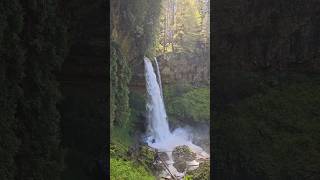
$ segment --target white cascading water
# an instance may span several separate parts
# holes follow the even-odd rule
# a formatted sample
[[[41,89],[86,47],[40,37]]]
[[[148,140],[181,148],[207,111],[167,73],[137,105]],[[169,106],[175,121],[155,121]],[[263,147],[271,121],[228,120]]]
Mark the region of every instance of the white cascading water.
[[[144,59],[145,63],[145,68],[146,86],[148,94],[147,110],[149,123],[149,130],[151,134],[152,140],[153,138],[156,142],[160,142],[163,141],[169,137],[171,133],[170,134],[169,126],[167,121],[167,117],[165,109],[163,100],[161,96],[161,91],[159,86],[157,82],[157,78],[153,70],[153,67],[151,61],[147,58]]]
[[[191,150],[197,154],[197,159],[203,158],[205,159],[210,157],[201,147],[197,146],[192,143],[186,130],[182,128],[176,128],[171,134],[169,127],[163,99],[161,93],[162,95],[161,83],[159,70],[157,70],[159,75],[159,84],[156,75],[153,68],[152,63],[149,59],[145,57],[144,59],[145,67],[145,71],[146,85],[148,97],[147,105],[148,121],[149,122],[148,127],[149,134],[148,135],[147,142],[149,146],[156,149],[160,152],[167,152],[169,159],[167,162],[169,169],[175,176],[180,177],[184,176],[184,173],[179,173],[173,165],[172,152],[176,146],[187,145]],[[195,161],[191,161],[190,164],[200,164]],[[158,65],[157,61],[156,63],[157,67]]]
[[[161,76],[158,63],[156,58],[155,57],[155,62],[157,70],[158,79],[158,83],[160,88],[160,92],[163,99],[163,93],[162,95],[163,92],[162,87],[162,83]]]

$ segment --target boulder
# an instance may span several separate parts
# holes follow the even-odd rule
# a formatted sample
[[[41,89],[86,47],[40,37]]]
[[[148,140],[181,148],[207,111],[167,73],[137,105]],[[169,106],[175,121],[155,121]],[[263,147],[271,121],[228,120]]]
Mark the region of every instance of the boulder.
[[[174,162],[173,166],[177,169],[178,172],[182,173],[186,170],[187,166],[186,161],[176,161],[178,162]]]
[[[168,161],[169,159],[169,155],[168,157],[167,153],[163,152],[160,152],[158,153],[160,158],[164,161]]]
[[[192,176],[192,179],[195,180],[209,180],[210,178],[210,163],[209,161],[205,161],[200,163],[198,168],[194,170],[190,171],[187,172],[187,175]]]
[[[196,153],[192,152],[190,148],[188,146],[184,145],[182,146],[178,146],[173,150],[172,154],[174,161],[192,161],[196,159]]]

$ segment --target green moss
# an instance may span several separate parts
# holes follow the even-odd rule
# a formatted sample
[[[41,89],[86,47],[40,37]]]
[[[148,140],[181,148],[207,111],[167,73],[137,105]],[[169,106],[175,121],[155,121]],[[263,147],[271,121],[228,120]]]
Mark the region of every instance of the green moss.
[[[137,155],[136,156],[137,162],[145,167],[149,170],[153,170],[153,164],[155,156],[155,151],[151,149],[147,146],[141,146]]]
[[[182,146],[178,146],[173,150],[172,155],[175,161],[191,161],[195,159],[196,158],[196,154],[192,152],[190,148],[188,146],[184,145]]]
[[[167,111],[171,120],[174,119],[190,120],[196,122],[208,122],[210,119],[210,93],[209,88],[205,87],[206,88],[195,88],[188,86],[165,88],[165,94]]]
[[[138,180],[136,179],[143,180],[154,180],[157,179],[150,174],[150,173],[141,166],[137,165],[130,161],[125,161],[121,159],[110,158],[110,179],[113,180]]]
[[[184,179],[200,180],[209,180],[210,178],[210,165],[209,161],[205,161],[205,162],[200,163],[198,168],[192,171],[187,172],[187,178]]]
[[[141,114],[145,112],[145,108],[146,104],[145,97],[142,95],[134,92],[130,92],[129,97],[129,104],[131,111],[130,116],[130,120],[132,123],[132,128],[137,128],[141,129],[142,128],[138,126],[144,123],[142,117],[141,119]]]
[[[192,176],[191,175],[188,175],[184,176],[183,180],[192,180]]]
[[[114,127],[115,128],[111,129],[111,145],[112,145],[110,149],[111,153],[111,155],[116,155],[114,156],[121,155],[122,155],[127,152],[130,146],[132,145],[133,139],[131,135],[130,129],[126,128]]]
[[[128,127],[130,122],[129,121],[130,114],[129,101],[129,92],[128,85],[131,78],[131,73],[128,62],[122,54],[117,44],[113,42],[111,45],[111,93],[110,98],[111,102],[110,111],[111,116],[110,118],[111,128],[114,125],[121,127]]]

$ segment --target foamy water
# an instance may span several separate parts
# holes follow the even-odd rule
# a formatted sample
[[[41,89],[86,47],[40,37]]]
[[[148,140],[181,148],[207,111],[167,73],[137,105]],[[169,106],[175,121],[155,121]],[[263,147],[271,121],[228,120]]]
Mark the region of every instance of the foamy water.
[[[169,158],[167,162],[169,169],[175,176],[179,177],[183,177],[185,173],[179,173],[173,165],[172,151],[178,146],[186,145],[197,155],[196,159],[209,158],[209,155],[200,147],[192,143],[188,133],[184,128],[178,128],[171,132],[170,131],[162,95],[161,80],[160,76],[159,67],[156,59],[155,58],[156,63],[158,76],[158,81],[151,62],[146,56],[144,59],[145,67],[145,71],[146,85],[148,96],[147,106],[148,122],[148,135],[147,142],[149,146],[156,149],[160,152],[166,152]],[[192,161],[187,163],[192,166],[196,166],[200,164],[196,161]]]

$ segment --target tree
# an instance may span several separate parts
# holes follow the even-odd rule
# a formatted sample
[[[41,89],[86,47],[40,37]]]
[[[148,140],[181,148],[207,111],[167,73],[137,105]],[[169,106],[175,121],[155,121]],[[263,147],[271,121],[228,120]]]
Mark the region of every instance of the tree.
[[[207,21],[209,16],[208,6],[208,2],[203,0],[172,0],[168,1],[163,1],[163,7],[160,18],[160,27],[159,42],[158,53],[163,54],[170,52],[196,52],[200,49],[203,49],[208,41],[209,34],[208,29],[209,26]],[[160,49],[163,51],[159,51]],[[171,47],[171,49],[168,48]]]

